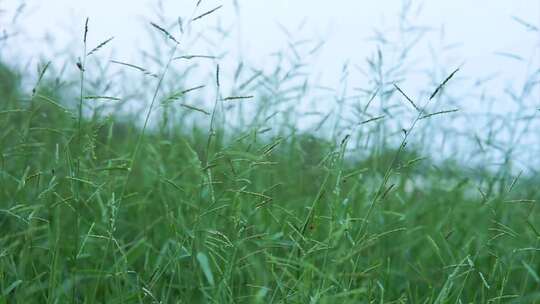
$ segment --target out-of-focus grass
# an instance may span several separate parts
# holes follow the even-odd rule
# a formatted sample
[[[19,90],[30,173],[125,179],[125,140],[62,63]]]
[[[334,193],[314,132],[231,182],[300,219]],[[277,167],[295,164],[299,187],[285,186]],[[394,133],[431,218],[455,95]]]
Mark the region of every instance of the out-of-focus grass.
[[[328,141],[311,134],[296,132],[265,137],[258,127],[245,127],[223,137],[224,130],[216,124],[211,135],[204,129],[175,124],[165,130],[156,126],[141,134],[140,123],[111,115],[82,117],[80,129],[75,108],[63,101],[65,94],[45,80],[32,95],[21,93],[20,76],[1,66],[0,107],[0,290],[3,303],[353,303],[365,302],[424,303],[497,303],[538,301],[540,280],[538,256],[540,223],[533,200],[538,197],[537,182],[528,176],[516,177],[505,171],[474,173],[453,162],[435,163],[409,148],[373,147],[366,158],[352,157],[357,149],[345,137]]]

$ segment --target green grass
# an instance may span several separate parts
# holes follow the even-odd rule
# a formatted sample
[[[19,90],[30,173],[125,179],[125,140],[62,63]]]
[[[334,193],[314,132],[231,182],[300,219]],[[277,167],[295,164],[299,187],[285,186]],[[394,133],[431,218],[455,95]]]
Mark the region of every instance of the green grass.
[[[268,73],[238,66],[231,95],[221,86],[219,65],[204,88],[217,97],[208,105],[190,96],[204,87],[188,81],[191,65],[180,75],[172,66],[178,60],[219,60],[213,56],[184,54],[179,42],[191,23],[215,12],[219,7],[187,18],[177,38],[168,29],[152,22],[152,27],[172,48],[157,58],[161,70],[156,73],[132,63],[110,61],[141,76],[144,86],[128,85],[127,90],[148,92],[134,99],[150,100],[140,113],[128,113],[116,95],[99,95],[112,86],[103,70],[97,69],[92,56],[112,40],[87,48],[87,31],[85,27],[83,54],[75,66],[79,78],[55,74],[48,64],[40,66],[37,75],[0,66],[0,303],[534,303],[540,301],[540,221],[535,203],[540,197],[537,177],[531,173],[515,174],[508,146],[507,158],[497,170],[488,169],[488,163],[470,164],[457,157],[441,161],[432,149],[426,149],[440,116],[455,115],[456,108],[431,108],[436,102],[419,102],[398,85],[407,51],[395,66],[384,65],[381,51],[368,61],[373,89],[362,103],[347,107],[342,100],[309,131],[299,131],[293,107],[286,104],[305,98],[306,84],[298,80],[303,65],[293,62]],[[454,71],[429,89],[431,98],[438,98],[452,82]],[[352,127],[343,127],[341,120],[349,110],[358,116]],[[489,138],[483,141],[475,135],[482,149],[497,146]],[[390,98],[399,99],[405,111],[388,105]],[[458,137],[444,134],[446,142]],[[31,90],[23,84],[33,82]]]
[[[167,129],[148,129],[144,134],[134,121],[115,115],[91,115],[79,118],[52,83],[42,84],[30,98],[21,92],[20,77],[3,66],[1,70],[0,147],[1,156],[0,187],[0,289],[3,303],[356,303],[362,302],[397,303],[521,303],[538,301],[540,279],[538,258],[540,221],[532,199],[538,198],[537,182],[525,175],[516,180],[510,173],[467,169],[452,161],[436,164],[409,148],[373,147],[366,158],[350,157],[361,148],[340,137],[331,142],[307,133],[296,132],[267,136],[254,127],[231,131],[215,126],[211,137],[204,129],[179,124]]]

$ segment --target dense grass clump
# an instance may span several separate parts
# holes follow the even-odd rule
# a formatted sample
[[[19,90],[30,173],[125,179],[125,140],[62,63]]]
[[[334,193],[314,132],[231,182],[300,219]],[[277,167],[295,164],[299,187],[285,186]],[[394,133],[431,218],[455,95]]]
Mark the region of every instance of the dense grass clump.
[[[458,135],[452,124],[470,122],[449,96],[444,98],[459,69],[431,74],[433,84],[416,100],[401,86],[408,69],[416,64],[409,54],[425,32],[401,16],[399,41],[395,43],[377,34],[377,50],[362,71],[368,79],[350,97],[346,79],[351,66],[344,64],[339,88],[331,89],[311,83],[304,59],[315,54],[323,43],[304,40],[290,42],[286,51],[274,53],[275,67],[257,69],[241,61],[232,74],[219,67],[226,50],[193,53],[189,43],[203,38],[217,48],[229,32],[220,28],[206,36],[191,28],[217,13],[223,6],[203,10],[198,0],[192,13],[168,26],[151,22],[149,28],[165,47],[143,52],[140,64],[112,58],[105,63],[96,56],[115,41],[110,37],[91,47],[88,42],[89,20],[85,19],[81,53],[58,73],[53,62],[39,64],[36,74],[0,64],[0,303],[534,303],[540,300],[540,218],[536,206],[540,191],[532,164],[528,171],[516,171],[512,161],[517,149],[500,142],[508,129],[513,134],[520,129],[505,117],[473,117],[484,130]],[[446,157],[454,139],[461,146],[474,141],[470,158]],[[533,74],[515,99],[524,110],[536,82]],[[526,124],[515,143],[535,126],[536,113],[511,116]],[[313,105],[305,112],[295,106],[309,99]],[[192,71],[202,67],[210,70],[208,78]],[[456,117],[437,126],[439,117]],[[312,123],[300,127],[302,118]],[[324,91],[320,100],[313,91]],[[487,154],[490,148],[500,154]]]
[[[540,220],[533,200],[539,197],[537,183],[529,176],[514,177],[510,172],[466,169],[455,162],[436,163],[405,146],[373,147],[366,157],[352,157],[361,147],[354,147],[346,136],[328,141],[314,135],[297,131],[268,135],[257,125],[231,131],[214,124],[209,130],[178,124],[141,130],[141,124],[116,114],[78,116],[77,107],[67,101],[69,94],[45,79],[29,95],[21,90],[20,77],[2,65],[0,69],[0,186],[0,288],[2,303],[375,303],[531,303],[540,299],[538,257]]]

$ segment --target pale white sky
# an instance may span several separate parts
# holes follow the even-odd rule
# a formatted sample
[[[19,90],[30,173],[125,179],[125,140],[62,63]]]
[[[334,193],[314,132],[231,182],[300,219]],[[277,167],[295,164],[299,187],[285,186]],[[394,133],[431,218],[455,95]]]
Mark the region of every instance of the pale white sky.
[[[402,1],[396,0],[374,0],[370,1],[348,0],[337,1],[317,0],[237,0],[240,10],[236,14],[233,0],[203,0],[198,12],[200,13],[220,5],[224,6],[212,16],[201,21],[197,26],[203,27],[220,23],[226,26],[231,25],[233,38],[227,49],[263,65],[268,54],[287,46],[288,39],[278,24],[288,29],[297,40],[312,38],[327,42],[316,64],[324,67],[324,82],[336,82],[343,62],[363,63],[366,57],[374,51],[374,44],[366,40],[375,28],[384,29],[397,23]],[[539,42],[511,17],[515,16],[538,26],[540,22],[540,0],[430,0],[426,1],[412,1],[415,7],[422,6],[421,13],[414,19],[417,24],[430,26],[437,30],[444,26],[446,44],[460,44],[452,53],[454,61],[447,64],[467,63],[465,70],[480,77],[497,73],[505,73],[513,80],[521,72],[513,61],[496,54],[497,52],[512,53],[527,58],[532,57],[534,48]],[[161,4],[166,21],[174,21],[179,16],[190,16],[195,0],[94,0],[90,1],[74,0],[25,0],[26,7],[18,21],[27,34],[24,42],[33,47],[20,47],[25,57],[51,52],[51,47],[43,44],[34,44],[48,33],[56,40],[56,47],[60,48],[80,35],[85,17],[90,17],[90,44],[97,43],[111,36],[115,37],[114,43],[115,55],[128,60],[136,56],[138,47],[147,43],[143,34],[148,27],[148,21],[157,21],[156,16]],[[24,0],[0,0],[0,8],[5,11],[0,17],[0,27],[9,29],[12,16]],[[436,34],[426,43],[437,44]],[[296,30],[301,23],[305,23],[301,31]],[[426,51],[421,49],[416,53],[424,55]]]

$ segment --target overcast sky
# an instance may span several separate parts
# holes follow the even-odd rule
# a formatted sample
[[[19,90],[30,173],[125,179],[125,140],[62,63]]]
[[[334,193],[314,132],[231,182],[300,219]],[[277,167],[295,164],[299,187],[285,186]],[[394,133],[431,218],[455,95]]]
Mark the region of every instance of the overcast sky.
[[[221,64],[224,71],[233,71],[240,60],[261,68],[269,68],[274,64],[271,54],[279,50],[287,49],[290,42],[306,40],[324,42],[324,46],[316,56],[305,59],[310,73],[315,74],[317,85],[334,88],[339,87],[343,63],[347,62],[352,66],[365,66],[367,57],[375,53],[379,45],[371,39],[376,29],[394,40],[402,38],[396,30],[405,0],[376,0],[371,1],[345,0],[337,1],[317,0],[203,0],[194,12],[196,0],[94,0],[90,1],[58,0],[0,0],[0,31],[19,34],[8,41],[0,52],[9,57],[11,61],[24,63],[34,71],[36,61],[50,60],[57,65],[74,59],[59,58],[56,54],[64,54],[66,49],[74,55],[81,54],[81,37],[86,17],[90,18],[89,48],[112,36],[116,37],[101,55],[105,59],[115,59],[130,62],[139,62],[141,50],[152,52],[152,43],[148,38],[149,20],[162,25],[173,24],[179,16],[187,19],[222,5],[220,10],[193,24],[194,32],[221,25],[231,36],[212,47],[195,48],[196,52],[217,54],[228,52]],[[407,74],[403,84],[411,93],[435,85],[427,81],[438,82],[455,67],[461,67],[460,77],[472,79],[490,79],[490,93],[501,97],[500,108],[504,110],[508,107],[503,97],[508,87],[520,88],[535,66],[540,66],[540,32],[528,30],[524,22],[540,28],[540,0],[432,0],[426,1],[412,0],[410,19],[415,26],[429,27],[429,31],[411,53],[416,71],[425,70],[441,71],[437,75],[419,79],[414,73]],[[350,72],[349,87],[365,87],[366,80],[360,73]],[[382,50],[383,57],[391,54],[386,50]]]
[[[322,0],[238,0],[240,11],[236,11],[232,0],[207,0],[202,2],[199,12],[223,5],[213,16],[201,21],[205,26],[217,24],[233,25],[234,42],[228,48],[248,59],[264,62],[265,56],[287,45],[288,39],[281,27],[287,28],[296,39],[323,39],[326,43],[317,65],[324,66],[325,78],[329,81],[339,78],[337,74],[343,62],[362,63],[373,50],[373,44],[366,40],[376,27],[382,29],[396,23],[403,1],[393,0],[361,1],[355,0],[330,1]],[[527,58],[534,56],[534,48],[540,38],[527,31],[512,17],[516,17],[536,25],[540,25],[540,1],[536,0],[432,0],[428,1],[412,1],[415,7],[423,7],[415,19],[416,24],[430,26],[437,30],[444,26],[445,44],[457,44],[454,54],[456,62],[466,63],[466,72],[482,77],[497,72],[509,75],[509,79],[515,78],[522,72],[516,63],[497,53],[511,53]],[[27,0],[23,12],[18,19],[18,24],[24,28],[25,37],[24,43],[35,47],[21,47],[16,53],[27,56],[34,56],[51,50],[44,44],[31,44],[40,41],[48,33],[55,39],[56,47],[64,46],[80,33],[85,18],[89,17],[91,21],[90,42],[97,43],[111,36],[115,37],[113,47],[117,55],[128,60],[134,57],[140,46],[146,43],[141,33],[148,27],[148,21],[155,20],[161,2],[166,19],[175,20],[177,16],[186,16],[190,14],[195,0],[99,0],[85,1],[63,0]],[[9,29],[11,20],[23,0],[0,0],[2,12],[0,26]],[[302,30],[297,30],[300,23],[304,24]]]

